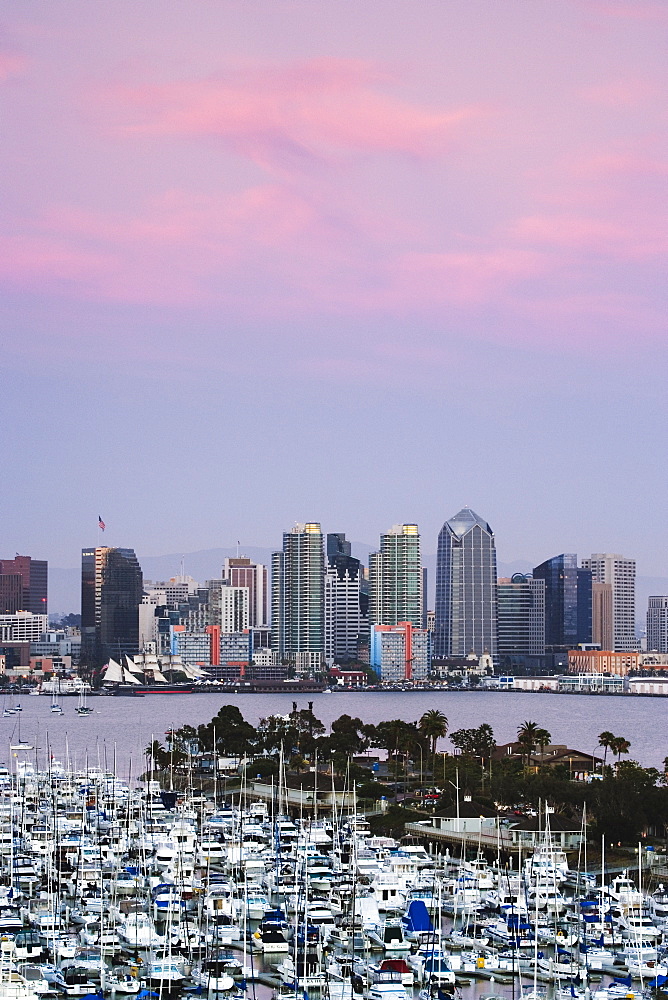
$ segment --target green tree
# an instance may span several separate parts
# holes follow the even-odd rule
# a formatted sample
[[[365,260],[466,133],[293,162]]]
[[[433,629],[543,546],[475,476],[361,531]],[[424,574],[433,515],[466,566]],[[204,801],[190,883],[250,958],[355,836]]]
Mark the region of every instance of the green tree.
[[[613,753],[618,759],[618,765],[621,761],[621,754],[628,754],[630,749],[631,743],[623,737],[614,737],[610,747]]]
[[[535,741],[537,746],[541,752],[541,763],[544,756],[545,748],[550,745],[552,738],[550,732],[543,728],[538,728],[535,733]]]
[[[598,738],[598,745],[604,748],[604,758],[603,767],[605,768],[607,761],[607,753],[615,739],[615,737],[613,733],[609,731],[603,731]]]
[[[450,741],[461,754],[474,756],[476,753],[476,738],[477,730],[473,728],[456,730],[450,734]]]
[[[432,759],[434,756],[438,739],[446,737],[448,730],[448,719],[442,712],[436,709],[432,709],[425,712],[420,719],[418,725],[419,730],[430,740]]]
[[[150,767],[147,769],[158,771],[169,767],[170,759],[169,751],[157,740],[153,740],[144,750],[145,756],[150,759]]]
[[[517,734],[517,740],[523,752],[523,756],[527,765],[530,757],[535,751],[536,747],[537,733],[540,728],[536,722],[530,721],[525,721],[518,727]]]

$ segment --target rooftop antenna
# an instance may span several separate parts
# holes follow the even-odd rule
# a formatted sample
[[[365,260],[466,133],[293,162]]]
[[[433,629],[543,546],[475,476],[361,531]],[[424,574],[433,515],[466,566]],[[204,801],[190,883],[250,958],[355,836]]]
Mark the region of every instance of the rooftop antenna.
[[[237,559],[239,558],[240,552],[239,553],[240,546],[240,542],[241,541],[237,540],[236,553]]]
[[[185,576],[185,557],[186,556],[182,555],[180,567],[180,574],[182,578]]]

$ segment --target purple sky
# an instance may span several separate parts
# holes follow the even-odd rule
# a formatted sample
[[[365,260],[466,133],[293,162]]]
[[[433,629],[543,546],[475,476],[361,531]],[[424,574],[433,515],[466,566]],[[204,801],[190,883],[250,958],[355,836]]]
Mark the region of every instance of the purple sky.
[[[666,510],[666,4],[663,0],[434,0],[345,4],[340,0],[151,2],[23,1],[1,11],[0,74],[3,115],[0,261],[2,352],[3,501],[1,555],[25,552],[75,566],[81,546],[95,541],[98,512],[108,523],[107,541],[155,554],[244,543],[273,547],[294,520],[315,520],[371,545],[391,523],[416,520],[432,552],[443,520],[468,503],[492,523],[501,558],[538,561],[561,551],[619,551],[638,557],[640,573],[668,576]]]

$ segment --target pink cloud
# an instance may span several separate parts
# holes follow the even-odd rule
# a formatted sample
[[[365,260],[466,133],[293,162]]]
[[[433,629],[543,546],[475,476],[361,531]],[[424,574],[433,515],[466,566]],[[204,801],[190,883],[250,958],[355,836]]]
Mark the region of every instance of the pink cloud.
[[[649,257],[665,253],[668,241],[664,226],[659,222],[645,221],[641,227],[636,219],[633,225],[625,225],[623,221],[617,222],[589,217],[556,215],[537,215],[520,218],[513,227],[511,234],[521,241],[541,246],[549,245],[582,250],[593,250],[615,256],[632,257]]]
[[[0,82],[4,82],[22,72],[26,65],[26,60],[24,56],[16,53],[5,51],[0,51]]]
[[[322,160],[353,153],[397,153],[419,158],[439,155],[451,148],[464,128],[487,112],[480,106],[467,106],[444,110],[410,103],[383,92],[378,86],[388,78],[375,66],[358,60],[336,59],[316,59],[284,67],[248,69],[214,78],[166,84],[114,88],[105,95],[116,103],[116,125],[123,134],[152,136],[196,136],[216,139],[262,166],[273,168]]]
[[[668,17],[668,10],[662,0],[579,0],[585,10],[600,14],[614,19],[625,20],[650,21],[665,21]]]
[[[634,109],[658,95],[658,87],[653,83],[647,80],[637,79],[622,79],[583,88],[580,92],[582,97],[594,104],[615,109],[623,108],[628,109]]]

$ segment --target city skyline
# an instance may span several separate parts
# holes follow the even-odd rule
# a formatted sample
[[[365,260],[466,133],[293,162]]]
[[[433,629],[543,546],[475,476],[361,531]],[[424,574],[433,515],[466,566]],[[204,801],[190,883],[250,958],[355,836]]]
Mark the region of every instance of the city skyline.
[[[591,0],[426,3],[419,18],[400,0],[371,5],[275,0],[201,0],[193,17],[188,6],[23,2],[6,7],[0,44],[0,85],[4,99],[0,233],[0,328],[3,332],[3,471],[7,489],[0,540],[4,552],[35,552],[55,567],[76,567],[79,548],[96,544],[98,513],[107,524],[104,541],[148,554],[194,552],[242,538],[269,549],[295,516],[310,516],[371,546],[383,525],[416,521],[426,540],[436,537],[446,511],[468,506],[485,511],[495,529],[500,561],[534,565],[552,552],[630,552],[644,576],[667,576],[668,527],[657,503],[668,484],[655,450],[666,420],[665,243],[666,172],[664,2]],[[630,491],[648,498],[642,520],[631,514]]]

